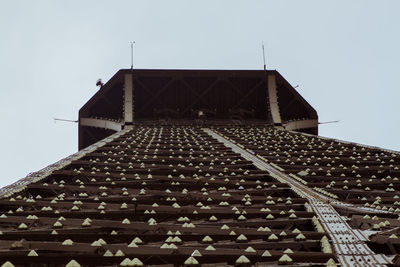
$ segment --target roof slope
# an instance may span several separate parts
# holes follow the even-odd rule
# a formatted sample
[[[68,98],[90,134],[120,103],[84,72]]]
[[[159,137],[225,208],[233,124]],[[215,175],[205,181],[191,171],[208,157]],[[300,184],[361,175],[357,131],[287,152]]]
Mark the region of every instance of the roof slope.
[[[27,262],[46,264],[50,263],[62,266],[73,260],[82,265],[111,266],[134,261],[140,264],[161,266],[208,264],[212,266],[264,263],[271,264],[280,262],[325,264],[328,260],[337,261],[329,244],[329,236],[324,231],[307,199],[292,190],[289,185],[281,182],[236,153],[198,127],[188,126],[168,126],[136,125],[92,151],[88,151],[79,158],[44,177],[8,193],[1,201],[0,231],[0,262],[10,261],[13,265],[22,265]]]
[[[150,266],[169,266],[207,264],[203,266],[240,265],[267,265],[283,263],[323,265],[329,261],[331,265],[361,261],[364,266],[385,266],[397,261],[399,233],[398,207],[400,154],[395,152],[259,125],[211,125],[206,129],[192,124],[178,124],[160,125],[156,122],[136,124],[29,178],[3,189],[0,210],[0,263],[8,261],[15,265],[23,265],[27,262],[64,265],[74,260],[82,266],[110,266],[135,262]]]

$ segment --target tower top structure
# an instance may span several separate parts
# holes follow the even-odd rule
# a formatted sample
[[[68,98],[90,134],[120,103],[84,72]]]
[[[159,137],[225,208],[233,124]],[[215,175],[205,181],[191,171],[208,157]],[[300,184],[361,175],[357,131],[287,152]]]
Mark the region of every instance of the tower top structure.
[[[171,69],[121,69],[79,110],[79,148],[81,149],[137,121],[171,120],[189,123],[194,123],[199,119],[204,123],[227,121],[235,121],[239,123],[244,123],[249,121],[278,126],[290,130],[296,130],[313,134],[318,134],[318,116],[315,110],[290,84],[277,70],[193,70]]]

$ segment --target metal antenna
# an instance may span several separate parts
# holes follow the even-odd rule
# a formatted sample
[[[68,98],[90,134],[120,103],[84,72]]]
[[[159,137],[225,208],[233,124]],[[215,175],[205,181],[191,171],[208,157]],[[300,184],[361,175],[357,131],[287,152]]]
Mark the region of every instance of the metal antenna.
[[[341,122],[339,120],[335,120],[335,121],[319,122],[317,123],[319,124],[325,124],[336,123]]]
[[[135,41],[131,42],[130,41],[131,47],[131,69],[133,69],[133,59],[134,47]]]
[[[71,120],[65,119],[53,118],[54,122],[58,121],[69,122],[77,123],[79,121],[77,120]]]
[[[265,55],[264,44],[262,41],[262,47],[263,57],[264,69],[266,72],[266,66]]]

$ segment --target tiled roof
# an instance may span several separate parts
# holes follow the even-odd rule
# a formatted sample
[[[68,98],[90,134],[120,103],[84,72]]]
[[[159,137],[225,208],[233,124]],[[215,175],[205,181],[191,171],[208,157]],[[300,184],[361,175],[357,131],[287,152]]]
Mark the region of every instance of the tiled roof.
[[[15,185],[6,192],[0,202],[0,263],[6,266],[32,264],[51,264],[59,266],[181,266],[234,266],[288,264],[334,266],[339,262],[331,244],[331,236],[325,230],[309,199],[289,184],[278,179],[265,170],[258,168],[251,159],[247,159],[210,135],[205,129],[193,126],[157,126],[136,125],[112,137],[100,145],[95,145],[66,163],[50,169],[19,187]],[[267,128],[254,127],[252,131],[261,131],[266,140],[256,141],[261,150],[273,153],[274,163],[286,170],[277,160],[283,160],[277,150],[286,136],[298,135]],[[254,151],[255,135],[246,140],[246,134],[252,133],[248,128],[225,126],[213,130],[229,135]],[[298,138],[311,138],[306,135]]]

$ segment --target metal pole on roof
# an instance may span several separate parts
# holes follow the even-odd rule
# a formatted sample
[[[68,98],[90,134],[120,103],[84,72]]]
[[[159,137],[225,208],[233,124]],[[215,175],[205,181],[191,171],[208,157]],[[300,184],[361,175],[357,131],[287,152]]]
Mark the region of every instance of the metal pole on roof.
[[[134,47],[135,41],[131,42],[130,41],[131,47],[131,69],[133,69],[133,57]]]
[[[264,71],[266,71],[266,66],[265,55],[264,44],[262,41],[262,45],[263,59],[264,67]]]
[[[320,122],[317,123],[320,124],[326,124],[335,123],[339,123],[340,121],[339,120],[335,120],[335,121]]]
[[[53,118],[54,122],[58,121],[69,122],[77,123],[79,121],[77,120],[73,120],[65,119]]]

